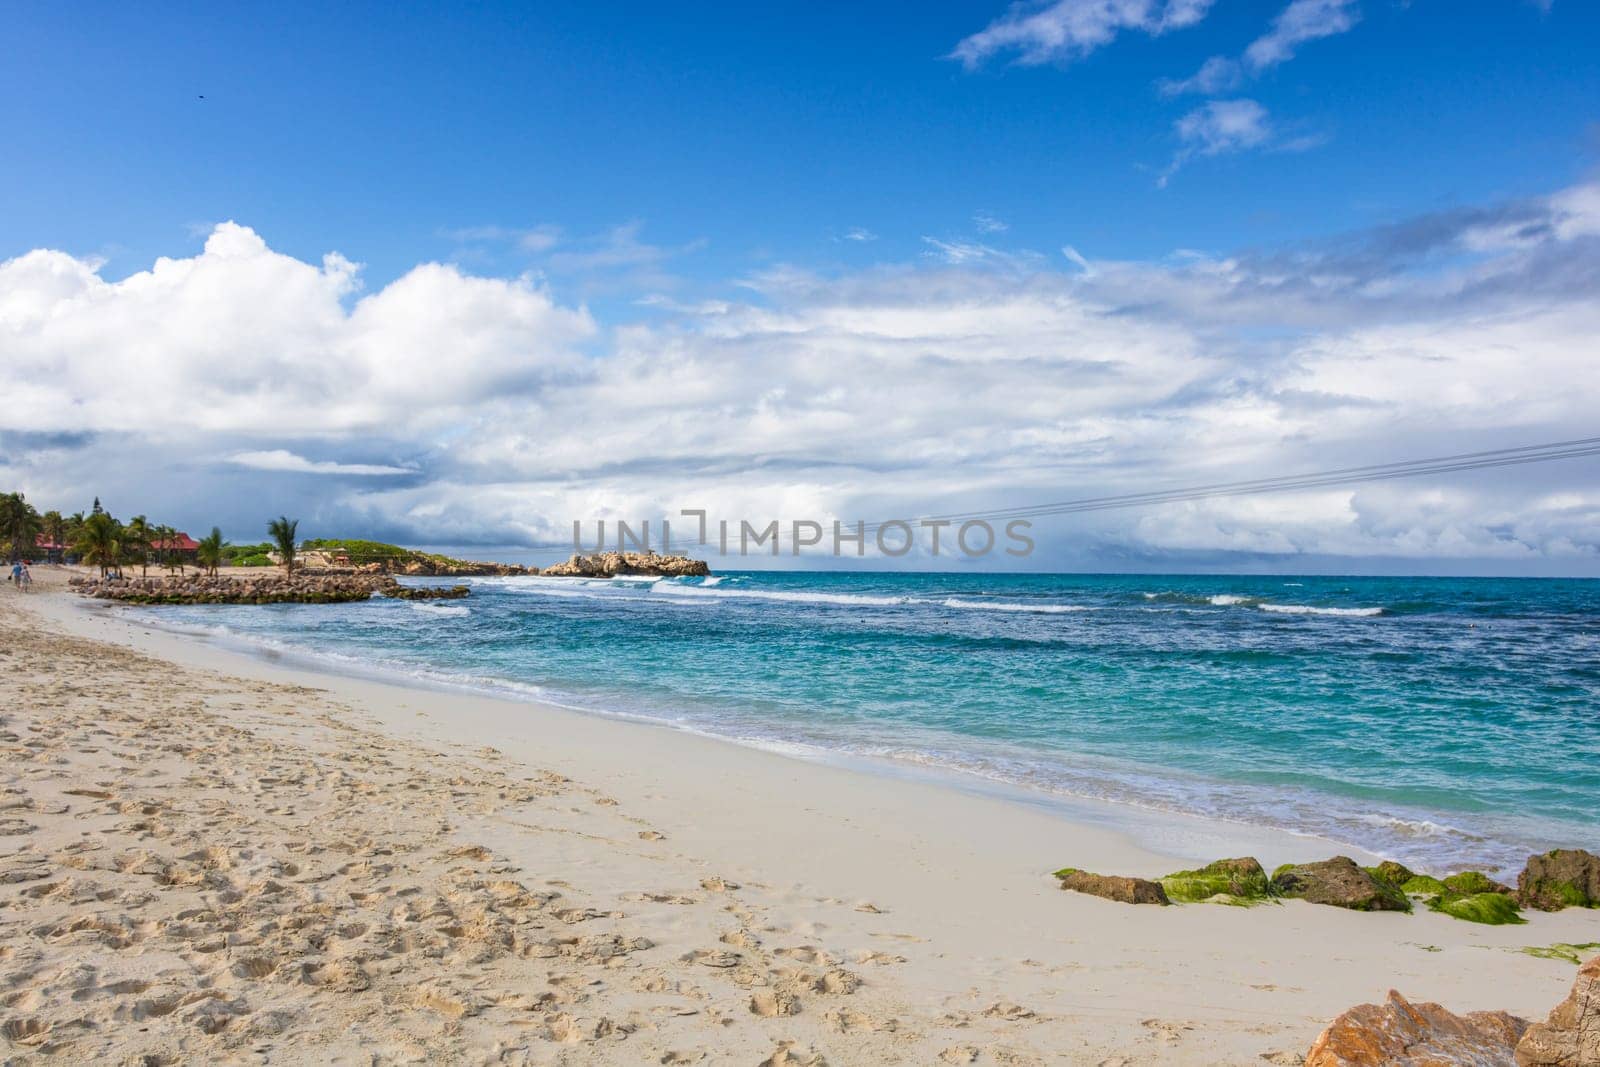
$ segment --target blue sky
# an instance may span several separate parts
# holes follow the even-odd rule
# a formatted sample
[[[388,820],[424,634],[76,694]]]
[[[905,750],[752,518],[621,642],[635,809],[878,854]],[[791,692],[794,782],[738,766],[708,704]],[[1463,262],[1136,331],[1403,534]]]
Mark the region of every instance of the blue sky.
[[[871,507],[868,518],[962,501],[1060,499],[1063,487],[1111,488],[1326,467],[1337,461],[1552,439],[1588,428],[1578,396],[1495,405],[1526,390],[1529,367],[1555,376],[1581,363],[1586,301],[1570,281],[1593,276],[1592,185],[1600,142],[1600,6],[1575,0],[1274,0],[1057,0],[1033,4],[709,6],[337,5],[5,5],[0,120],[0,323],[19,381],[63,383],[0,421],[0,473],[37,496],[73,497],[125,461],[118,488],[209,526],[169,475],[212,486],[212,509],[245,536],[263,492],[311,510],[316,522],[425,541],[513,546],[548,540],[569,515],[656,508],[706,486],[755,515]],[[1450,557],[1488,568],[1592,569],[1597,540],[1584,481],[1570,473],[1503,482],[1546,497],[1442,502],[1447,518],[1394,514],[1408,498],[1305,502],[1285,513],[1208,512],[1189,542],[1139,532],[1149,517],[1105,520],[1073,564],[1220,566]],[[1498,343],[1447,374],[1465,393],[1445,407],[1419,344],[1454,333]],[[208,416],[167,408],[153,382],[164,362],[201,369]],[[465,374],[483,386],[407,392],[388,377]],[[99,358],[144,376],[119,397],[98,396]],[[173,450],[183,433],[236,460],[208,465]],[[1331,522],[1365,530],[1362,537],[1273,536]],[[1561,515],[1538,533],[1506,532],[1531,507]],[[882,421],[870,391],[900,388],[906,409]],[[620,399],[628,383],[674,396],[672,405]],[[321,381],[313,369],[343,358],[362,372]],[[430,492],[470,515],[444,519],[425,503]],[[1206,428],[1205,462],[1183,454],[1198,425]],[[381,398],[356,412],[333,389]],[[888,433],[884,455],[863,458],[867,437]],[[549,441],[589,433],[588,454]],[[253,312],[284,296],[272,322]]]
[[[1264,32],[1283,4],[1220,1],[1199,24],[1153,36],[1132,28],[1089,54],[1025,66],[1003,51],[973,70],[948,57],[957,44],[1005,13],[1003,4],[695,6],[692,11],[649,5],[256,5],[11,5],[0,89],[15,102],[0,118],[9,163],[0,173],[0,247],[10,254],[42,246],[105,256],[114,274],[196,246],[191,228],[235,218],[270,236],[274,247],[309,260],[334,247],[368,265],[369,284],[393,279],[421,259],[463,257],[485,270],[519,270],[538,262],[513,250],[464,248],[450,234],[473,229],[555,227],[577,239],[636,222],[641,243],[673,250],[676,272],[712,284],[770,261],[846,266],[923,254],[923,238],[970,240],[980,214],[1008,225],[991,243],[1136,259],[1187,247],[1219,252],[1337,233],[1458,204],[1532,195],[1579,176],[1595,162],[1600,7],[1568,0],[1544,10],[1524,0],[1365,2],[1351,31],[1302,45],[1295,56],[1232,93],[1260,102],[1286,134],[1323,142],[1303,151],[1270,148],[1192,162],[1161,190],[1156,179],[1179,148],[1172,126],[1199,101],[1163,98],[1156,83],[1188,76],[1209,56],[1235,56]],[[870,230],[877,242],[840,242],[851,230]]]

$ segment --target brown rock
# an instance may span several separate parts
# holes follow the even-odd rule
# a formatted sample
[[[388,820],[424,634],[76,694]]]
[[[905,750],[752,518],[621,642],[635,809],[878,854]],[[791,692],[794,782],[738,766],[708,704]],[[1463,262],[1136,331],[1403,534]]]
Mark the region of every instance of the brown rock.
[[[1273,875],[1273,887],[1280,895],[1299,898],[1314,903],[1365,911],[1411,911],[1410,902],[1398,888],[1375,878],[1348,857],[1338,856],[1325,861],[1280,867]]]
[[[680,556],[664,556],[653,553],[633,553],[603,552],[592,556],[573,555],[569,561],[546,568],[541,573],[547,576],[590,577],[612,577],[618,575],[635,575],[673,577],[705,576],[711,573],[708,565],[703,561]]]
[[[1515,1049],[1515,1061],[1518,1067],[1597,1067],[1600,1063],[1600,955],[1585,962],[1579,970],[1569,997],[1554,1009],[1545,1022],[1531,1024]]]
[[[1157,882],[1141,878],[1101,875],[1074,869],[1065,869],[1055,873],[1063,889],[1084,893],[1123,903],[1168,905],[1169,901],[1163,887]]]
[[[1527,1021],[1504,1012],[1476,1012],[1459,1016],[1434,1003],[1413,1004],[1391,989],[1386,1004],[1362,1004],[1342,1014],[1318,1036],[1307,1055],[1304,1067],[1494,1067],[1511,1064],[1514,1051],[1528,1025]]]
[[[1540,855],[1531,856],[1518,879],[1517,898],[1522,906],[1552,912],[1568,906],[1600,906],[1600,857],[1583,849],[1557,849]]]

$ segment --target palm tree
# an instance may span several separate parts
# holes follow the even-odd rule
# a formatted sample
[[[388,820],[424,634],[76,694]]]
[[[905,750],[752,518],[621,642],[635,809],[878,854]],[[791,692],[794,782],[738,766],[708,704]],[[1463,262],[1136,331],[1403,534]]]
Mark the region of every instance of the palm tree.
[[[42,533],[47,541],[58,546],[58,549],[64,551],[66,535],[66,521],[59,511],[52,510],[45,513],[41,518]]]
[[[209,535],[199,541],[199,546],[196,557],[198,563],[205,568],[208,575],[214,577],[221,563],[226,543],[219,528],[214,526]]]
[[[68,546],[68,550],[72,550],[71,546],[75,545],[81,537],[85,521],[85,514],[80,511],[66,518],[64,534],[62,541],[63,545]]]
[[[119,523],[103,511],[95,511],[83,522],[79,538],[74,547],[74,551],[84,563],[98,566],[102,577],[122,561],[122,531]]]
[[[124,528],[124,543],[125,557],[128,562],[138,562],[141,566],[141,577],[147,576],[149,557],[156,531],[148,522],[145,515],[138,515],[131,519]]]
[[[8,559],[18,559],[30,555],[35,549],[41,527],[39,516],[21,493],[14,492],[0,495],[0,540],[8,544]]]
[[[162,550],[162,563],[169,573],[176,569],[180,574],[184,572],[184,557],[178,547],[178,532],[175,527],[163,524],[157,527],[158,536]]]
[[[293,520],[281,515],[278,519],[270,521],[268,525],[269,536],[275,544],[286,569],[286,575],[292,578],[296,552],[295,539],[299,520]]]

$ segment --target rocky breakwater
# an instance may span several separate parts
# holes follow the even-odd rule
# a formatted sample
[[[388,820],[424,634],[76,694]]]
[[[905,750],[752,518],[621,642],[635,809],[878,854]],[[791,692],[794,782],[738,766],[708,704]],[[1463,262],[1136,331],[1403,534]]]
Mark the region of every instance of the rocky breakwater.
[[[618,576],[690,577],[711,575],[711,570],[706,562],[681,556],[666,556],[650,553],[603,552],[590,556],[573,555],[569,561],[546,568],[540,573],[544,576],[567,577],[591,577],[608,578]]]
[[[386,597],[405,600],[459,599],[470,595],[470,588],[464,584],[447,587],[426,587],[404,586],[392,581],[379,585],[375,591]]]
[[[69,584],[82,596],[139,605],[244,604],[303,603],[324,604],[360,601],[379,593],[404,599],[454,598],[469,595],[465,586],[439,590],[402,587],[388,575],[302,576],[289,577],[275,575],[243,578],[191,576],[154,578],[115,578],[97,579],[73,578]]]
[[[378,577],[392,576],[441,577],[528,576],[539,575],[539,568],[520,565],[487,562],[414,558],[353,564],[328,563],[319,559],[302,565],[296,569],[306,577],[342,577],[355,576]]]
[[[539,575],[539,569],[516,564],[453,560],[414,559],[392,568],[387,572],[412,576],[449,577],[492,576],[520,576]]]

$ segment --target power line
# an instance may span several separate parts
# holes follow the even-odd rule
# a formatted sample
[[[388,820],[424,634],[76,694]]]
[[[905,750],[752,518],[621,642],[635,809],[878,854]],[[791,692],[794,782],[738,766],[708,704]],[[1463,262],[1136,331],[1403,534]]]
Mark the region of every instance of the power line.
[[[1000,509],[877,521],[863,524],[863,533],[870,534],[891,523],[959,522],[975,520],[1002,521],[1166,504],[1197,500],[1341,486],[1538,463],[1600,455],[1600,436],[1561,441],[1264,478],[1204,484],[1195,486],[1078,499]],[[534,548],[568,548],[563,542],[528,546]],[[847,523],[840,526],[855,532]]]
[[[874,532],[891,522],[957,522],[971,520],[1005,520],[1146,506],[1194,500],[1336,486],[1552,461],[1600,454],[1600,436],[1544,444],[1523,446],[1267,478],[1218,483],[1182,488],[1088,498],[1012,508],[932,516],[911,520],[885,520],[864,525],[866,532]]]

